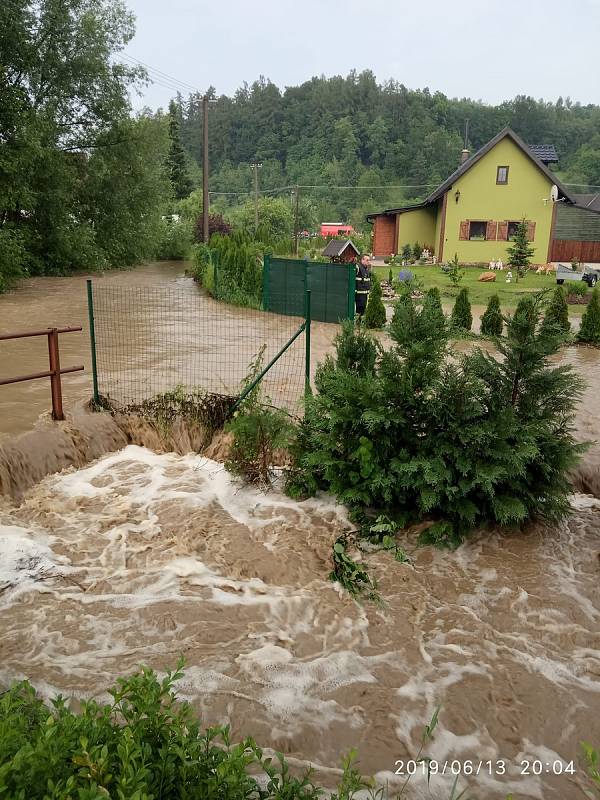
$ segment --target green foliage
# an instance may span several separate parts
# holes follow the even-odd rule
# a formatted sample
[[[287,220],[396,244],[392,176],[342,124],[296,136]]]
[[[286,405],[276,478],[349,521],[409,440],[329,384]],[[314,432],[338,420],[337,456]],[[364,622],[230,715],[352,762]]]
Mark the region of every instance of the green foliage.
[[[444,336],[446,329],[446,319],[443,311],[440,292],[437,287],[432,287],[426,293],[424,297],[422,314],[425,322],[425,325],[438,332],[440,336]]]
[[[456,299],[451,316],[451,325],[455,331],[464,332],[470,332],[472,325],[472,317],[471,308],[467,287],[460,290]]]
[[[486,336],[497,337],[502,335],[504,322],[501,310],[499,296],[495,294],[490,297],[486,310],[481,318],[481,334]]]
[[[391,268],[390,267],[388,274],[388,282],[390,285],[391,287],[393,280],[393,272]]]
[[[194,249],[194,264],[193,275],[206,290],[217,299],[237,305],[255,308],[260,308],[262,299],[262,281],[264,245],[244,232],[238,231],[227,237],[216,234],[211,237],[209,249],[204,245],[196,245]]]
[[[418,261],[421,257],[423,251],[423,247],[418,243],[420,242],[415,242],[415,243],[412,248],[412,256],[415,261]]]
[[[258,207],[259,211],[259,224],[267,234],[270,239],[276,239],[284,237],[292,238],[294,221],[291,207],[289,202],[279,197],[259,197]],[[247,203],[236,212],[236,220],[245,230],[254,232],[255,224],[255,207],[253,199]]]
[[[80,702],[80,712],[73,712],[61,696],[54,699],[50,708],[45,705],[28,682],[17,683],[0,697],[0,786],[7,797],[40,799],[95,798],[201,798],[208,800],[317,800],[321,792],[311,783],[309,773],[293,778],[282,755],[266,759],[255,741],[248,737],[237,744],[231,743],[229,726],[202,729],[191,707],[178,699],[173,689],[175,681],[183,677],[181,664],[161,681],[150,668],[120,680],[108,691],[113,701],[103,706],[93,700]],[[254,774],[266,773],[267,781],[259,783]],[[347,781],[351,774],[345,769],[344,777]]]
[[[366,332],[345,326],[336,343],[336,356],[319,365],[315,376],[316,394],[307,400],[307,416],[294,453],[294,486],[308,491],[327,490],[358,514],[369,508],[402,520],[434,520],[422,539],[440,545],[457,545],[471,529],[488,523],[514,527],[534,518],[558,519],[568,513],[570,485],[567,476],[583,449],[573,439],[572,426],[575,405],[582,391],[581,381],[569,366],[550,366],[547,358],[560,347],[561,337],[541,326],[540,298],[523,298],[512,318],[508,319],[506,336],[498,339],[501,361],[480,350],[461,358],[448,359],[447,333],[427,308],[405,297],[397,303],[389,331],[395,346],[384,353]],[[355,356],[365,352],[364,361]]]
[[[225,425],[225,430],[233,434],[233,442],[225,465],[228,470],[248,483],[266,488],[271,485],[276,451],[287,449],[292,443],[296,431],[289,415],[283,410],[266,406],[261,403],[261,384],[256,382],[264,367],[264,345],[250,366],[248,374],[241,385],[241,394],[243,398],[231,420]]]
[[[333,562],[333,569],[329,576],[330,580],[338,582],[354,597],[366,596],[370,600],[379,600],[376,583],[370,578],[365,565],[353,560],[347,551],[349,544],[349,534],[344,534],[337,539],[333,546],[332,558]]]
[[[553,328],[565,335],[570,332],[570,325],[568,317],[568,307],[565,292],[563,286],[557,285],[546,308],[542,326],[544,330]]]
[[[368,298],[367,305],[364,317],[364,323],[367,328],[372,329],[380,329],[384,327],[386,322],[386,310],[382,298],[382,291],[380,282],[375,273],[371,273],[371,286]]]
[[[28,261],[27,254],[22,237],[18,231],[8,227],[0,228],[0,293],[12,287],[20,277],[24,277],[27,273],[27,265]]]
[[[412,249],[411,245],[407,243],[403,246],[401,256],[402,256],[402,260],[404,260],[408,262],[412,260],[413,255],[412,254]]]
[[[526,222],[523,218],[518,224],[512,244],[507,247],[508,260],[507,261],[508,266],[517,269],[517,277],[523,277],[526,273],[530,265],[535,249],[530,243],[528,237],[528,227]]]
[[[447,268],[445,271],[452,284],[457,289],[464,276],[465,271],[460,264],[457,253],[456,252],[452,260],[448,262]]]
[[[588,797],[600,797],[600,756],[597,750],[592,745],[587,742],[582,742],[583,753],[586,761],[588,775],[595,789],[595,794],[587,793]]]
[[[172,99],[169,105],[169,150],[167,160],[167,167],[174,197],[179,200],[185,198],[191,193],[193,186],[188,171],[186,154],[181,141],[180,120],[182,112],[181,107]]]
[[[2,4],[0,11],[0,49],[3,75],[0,81],[0,128],[3,132],[0,159],[0,228],[3,240],[0,248],[5,254],[11,240],[12,277],[2,263],[2,289],[26,266],[32,274],[62,274],[75,269],[88,269],[136,263],[155,254],[160,238],[160,215],[170,192],[164,168],[168,145],[167,123],[160,116],[131,118],[128,93],[143,76],[143,70],[125,65],[114,58],[134,36],[133,18],[121,3],[110,0],[79,0],[75,3],[42,0],[34,4]]]
[[[159,259],[166,260],[188,260],[192,251],[192,233],[190,223],[186,220],[181,220],[177,222],[166,219],[162,220],[161,231],[161,236],[157,255]]]
[[[588,284],[584,281],[580,281],[576,282],[569,282],[568,289],[568,294],[577,297],[582,297],[586,295],[589,289]]]
[[[600,290],[595,286],[590,300],[582,316],[580,329],[577,335],[578,342],[600,345]]]

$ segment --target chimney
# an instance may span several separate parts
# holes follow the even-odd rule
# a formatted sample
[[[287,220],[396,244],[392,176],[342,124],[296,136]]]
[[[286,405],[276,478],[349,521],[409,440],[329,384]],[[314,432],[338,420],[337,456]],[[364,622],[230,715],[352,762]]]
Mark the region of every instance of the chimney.
[[[460,163],[462,164],[466,162],[469,158],[470,154],[468,147],[468,136],[469,122],[468,118],[465,122],[464,145],[463,149],[461,153],[461,159]]]

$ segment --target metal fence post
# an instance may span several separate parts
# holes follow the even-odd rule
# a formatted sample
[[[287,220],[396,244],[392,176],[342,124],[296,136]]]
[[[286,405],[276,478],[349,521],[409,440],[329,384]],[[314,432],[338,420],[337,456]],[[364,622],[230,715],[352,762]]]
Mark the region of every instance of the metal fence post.
[[[309,394],[311,390],[310,385],[310,376],[311,340],[311,290],[306,288],[305,297],[305,393]]]
[[[355,315],[355,304],[356,282],[356,268],[354,264],[349,264],[348,287],[348,319],[353,320]]]
[[[58,331],[56,327],[48,330],[48,347],[51,388],[52,410],[52,418],[55,420],[64,420],[64,416],[62,400],[61,374],[58,341]]]
[[[92,283],[92,279],[87,279],[87,294],[88,310],[90,337],[92,370],[93,388],[93,400],[97,405],[100,400],[98,385],[96,346],[94,311],[93,300]]]
[[[270,278],[271,256],[265,253],[263,263],[263,310],[268,312],[270,301],[269,288]]]

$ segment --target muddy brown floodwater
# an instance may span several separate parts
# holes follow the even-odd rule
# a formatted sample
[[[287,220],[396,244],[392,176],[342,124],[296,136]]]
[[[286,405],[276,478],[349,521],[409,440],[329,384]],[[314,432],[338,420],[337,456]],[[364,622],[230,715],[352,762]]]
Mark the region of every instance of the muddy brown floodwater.
[[[427,752],[447,774],[433,776],[430,791],[419,767],[406,796],[448,800],[455,770],[480,772],[458,780],[478,800],[499,800],[512,791],[515,800],[573,800],[584,795],[580,740],[600,744],[600,461],[596,447],[587,454],[575,477],[572,515],[560,526],[533,525],[521,533],[479,533],[453,553],[415,548],[417,531],[407,532],[402,543],[412,556],[409,564],[396,563],[386,552],[367,555],[370,572],[377,578],[384,604],[358,604],[328,580],[332,542],[348,525],[344,510],[325,496],[297,504],[276,491],[266,494],[236,485],[220,463],[198,454],[158,453],[127,442],[110,416],[94,415],[103,422],[87,423],[86,436],[114,450],[85,467],[50,475],[24,493],[19,503],[0,499],[0,685],[27,675],[44,695],[102,696],[115,677],[143,663],[164,671],[183,654],[187,672],[179,687],[208,724],[230,722],[234,738],[249,734],[290,756],[294,764],[314,764],[319,780],[331,785],[342,755],[357,746],[362,770],[394,789],[418,752],[421,733],[437,705],[441,705],[439,726]],[[84,294],[79,278],[32,283],[0,300],[0,328],[82,322],[83,302],[76,307],[67,287]],[[600,438],[600,361],[597,350],[569,348],[562,354],[589,382],[576,424],[581,438]],[[45,408],[47,393],[14,394],[7,407],[0,393],[3,431],[26,429]],[[161,265],[107,276],[103,280],[185,282],[179,265]],[[335,326],[317,326],[314,339],[321,355],[330,345]],[[89,385],[84,377],[71,386],[70,402],[88,398]],[[81,360],[86,348],[73,343],[63,362]],[[9,367],[24,372],[38,368],[16,360]]]

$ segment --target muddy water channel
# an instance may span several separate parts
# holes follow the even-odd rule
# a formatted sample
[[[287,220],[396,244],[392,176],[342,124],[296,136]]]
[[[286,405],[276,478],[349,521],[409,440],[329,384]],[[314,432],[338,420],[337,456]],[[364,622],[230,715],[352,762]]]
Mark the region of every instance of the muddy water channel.
[[[408,788],[407,797],[449,798],[455,771],[462,771],[458,786],[471,786],[471,798],[495,800],[513,792],[515,799],[568,800],[580,797],[583,774],[579,743],[583,738],[600,746],[600,502],[598,449],[589,451],[577,475],[572,516],[558,527],[533,526],[521,534],[480,533],[453,553],[415,548],[416,530],[406,534],[404,543],[412,562],[400,565],[386,552],[365,557],[384,602],[359,605],[328,580],[332,542],[349,525],[343,509],[325,497],[296,504],[277,491],[266,494],[237,486],[220,463],[198,454],[157,453],[121,440],[108,421],[99,433],[114,450],[87,466],[48,476],[16,502],[0,499],[0,685],[27,675],[42,692],[101,697],[115,677],[143,663],[164,671],[182,654],[188,666],[179,688],[209,724],[230,722],[235,739],[247,734],[289,755],[294,763],[315,765],[318,780],[332,785],[341,756],[357,746],[362,770],[397,789],[418,751],[423,727],[440,704],[440,723],[426,751],[447,774],[434,776],[429,789],[419,767]],[[85,309],[69,303],[67,285],[46,283],[48,306],[30,283],[22,290],[23,306],[17,311],[16,294],[0,298],[0,328],[80,322]],[[583,373],[589,385],[577,420],[580,436],[600,439],[600,360],[596,351],[571,348],[561,355]],[[30,388],[29,399],[15,393],[8,406],[0,393],[3,431],[26,429],[45,408],[47,400]],[[176,265],[144,268],[137,280],[185,281]],[[333,334],[332,326],[316,326],[316,352],[325,353]],[[73,403],[90,395],[83,377],[80,384],[70,383]],[[35,371],[18,359],[0,371]],[[76,362],[84,356],[75,349],[62,360]],[[134,273],[121,273],[109,279],[132,281]]]

